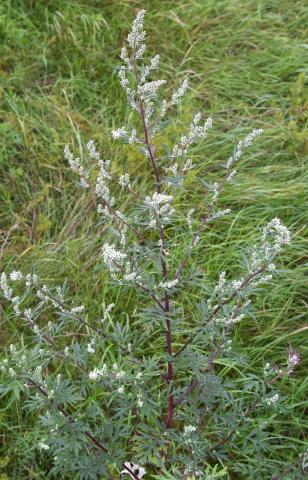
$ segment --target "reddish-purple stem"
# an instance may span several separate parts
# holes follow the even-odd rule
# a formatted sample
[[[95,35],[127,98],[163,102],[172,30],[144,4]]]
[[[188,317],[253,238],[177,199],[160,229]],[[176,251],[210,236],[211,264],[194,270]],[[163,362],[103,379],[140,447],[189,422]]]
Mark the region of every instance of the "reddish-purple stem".
[[[153,148],[145,118],[144,106],[141,98],[139,101],[140,115],[143,127],[144,135],[144,140],[152,166],[156,182],[156,190],[159,194],[161,190],[160,184],[161,182],[154,156]],[[167,428],[172,428],[173,426],[174,403],[173,386],[173,362],[169,359],[167,363],[167,372],[166,379],[168,391],[167,410],[167,415],[165,423]],[[166,320],[166,347],[169,357],[172,357],[172,344],[171,323],[168,314],[170,310],[170,304],[168,291],[165,288],[164,295],[163,308]],[[166,280],[168,276],[168,272],[164,249],[164,232],[162,227],[160,227],[161,253],[162,251],[161,265],[162,267],[163,279]],[[135,78],[137,85],[139,84],[135,53],[135,49],[133,49],[133,65]]]

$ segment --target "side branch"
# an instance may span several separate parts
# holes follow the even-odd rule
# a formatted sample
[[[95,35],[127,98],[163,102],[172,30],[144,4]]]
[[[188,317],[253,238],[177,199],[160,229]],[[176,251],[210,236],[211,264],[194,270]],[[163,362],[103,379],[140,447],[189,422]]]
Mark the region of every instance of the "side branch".
[[[85,436],[95,445],[97,449],[106,454],[110,455],[108,450],[90,431],[86,431]],[[27,380],[29,385],[35,388],[46,398],[48,398],[48,392],[38,383],[32,379],[28,377]],[[67,418],[72,422],[76,422],[75,421],[71,416],[61,405],[57,406],[58,410]],[[140,480],[138,476],[131,470],[127,464],[123,466],[129,473],[134,480]]]
[[[221,301],[214,310],[206,322],[203,323],[200,328],[204,328],[217,314],[223,306],[230,302],[231,300],[235,298],[236,294],[240,291],[246,286],[250,283],[250,281],[265,270],[265,267],[263,267],[258,270],[247,276],[246,278],[241,285],[238,290],[236,290],[226,299]],[[194,339],[198,334],[200,330],[199,328],[198,330],[187,339],[184,344],[174,355],[174,357],[176,357],[181,354],[184,350]]]

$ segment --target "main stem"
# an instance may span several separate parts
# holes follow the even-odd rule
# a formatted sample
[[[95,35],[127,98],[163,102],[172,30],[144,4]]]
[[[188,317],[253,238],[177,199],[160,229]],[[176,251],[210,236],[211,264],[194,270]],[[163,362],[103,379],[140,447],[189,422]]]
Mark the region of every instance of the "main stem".
[[[172,428],[173,426],[174,403],[173,386],[173,364],[170,357],[167,364],[167,373],[166,378],[168,391],[167,408],[167,414],[165,422],[167,428]],[[156,181],[156,189],[157,193],[160,193],[160,179],[155,160],[147,125],[146,124],[144,110],[142,102],[140,100],[140,113],[142,121],[144,133],[144,139],[152,165],[154,174]],[[169,357],[173,356],[172,347],[172,342],[171,323],[168,314],[170,311],[170,303],[168,291],[165,288],[164,295],[163,308],[166,320],[166,346]],[[163,280],[166,280],[168,276],[168,271],[164,248],[164,231],[162,225],[159,230],[161,243],[161,263],[163,276]]]
[[[170,303],[168,290],[164,289],[163,310],[165,315],[166,327],[166,348],[169,358],[167,365],[167,375],[165,376],[167,384],[168,393],[167,402],[167,415],[165,421],[167,428],[172,428],[173,426],[174,407],[173,382],[174,377],[173,370],[173,365],[172,358],[173,354],[172,349],[172,342],[171,323],[168,314],[170,311]],[[144,136],[144,142],[146,146],[151,163],[156,182],[156,190],[159,195],[161,189],[161,181],[155,160],[153,146],[151,142],[150,132],[146,123],[143,103],[141,99],[139,101],[139,110],[143,128]],[[162,268],[163,280],[166,280],[168,276],[168,271],[165,253],[164,231],[161,225],[159,229],[161,244],[161,266]],[[132,60],[135,79],[137,86],[138,91],[139,82],[135,52],[135,48],[133,48],[133,53]]]
[[[165,290],[164,295],[164,308],[166,319],[166,339],[167,351],[170,358],[169,359],[167,365],[167,374],[166,378],[168,390],[168,400],[166,424],[166,428],[172,428],[173,426],[174,403],[173,386],[173,364],[171,358],[173,355],[172,348],[172,344],[171,323],[168,314],[170,310],[169,294],[167,290]],[[167,265],[163,253],[162,262],[162,267],[164,278],[166,278],[168,273],[167,269]]]
[[[166,324],[166,347],[169,358],[167,365],[167,372],[166,379],[168,392],[167,409],[167,414],[165,422],[168,429],[173,427],[174,397],[173,394],[173,364],[171,359],[172,355],[172,344],[171,323],[168,314],[170,311],[170,303],[168,290],[166,288],[164,292],[163,309],[165,314]],[[151,162],[156,182],[156,189],[157,193],[160,193],[160,178],[154,156],[153,147],[151,144],[151,140],[146,122],[142,101],[140,100],[139,104],[140,108],[140,114],[142,122],[144,134],[144,142],[147,148]],[[161,242],[161,264],[163,276],[163,280],[166,280],[168,276],[168,270],[164,247],[165,246],[164,231],[162,225],[159,229],[159,233]],[[137,80],[137,75],[135,71],[136,78]]]

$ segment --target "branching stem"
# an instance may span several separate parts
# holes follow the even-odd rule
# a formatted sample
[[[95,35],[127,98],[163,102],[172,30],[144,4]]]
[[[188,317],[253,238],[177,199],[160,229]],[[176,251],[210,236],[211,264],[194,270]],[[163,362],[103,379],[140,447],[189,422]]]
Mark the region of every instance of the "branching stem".
[[[109,452],[107,448],[89,431],[85,431],[85,436],[95,445],[97,449],[104,453],[109,455]],[[29,377],[27,379],[29,386],[31,386],[35,388],[46,398],[48,398],[48,393],[40,384]],[[60,405],[56,406],[60,412],[67,418],[72,422],[75,422],[75,419],[67,412],[65,408]],[[130,474],[134,480],[140,480],[139,478],[126,464],[124,467]]]

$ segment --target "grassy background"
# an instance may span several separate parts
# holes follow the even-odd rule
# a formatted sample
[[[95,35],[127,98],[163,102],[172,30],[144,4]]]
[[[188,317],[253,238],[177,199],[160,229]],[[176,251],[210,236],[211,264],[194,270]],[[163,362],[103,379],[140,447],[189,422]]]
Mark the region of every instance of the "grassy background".
[[[148,46],[151,53],[161,53],[162,77],[167,79],[170,90],[186,76],[190,78],[191,88],[181,109],[182,116],[177,129],[189,122],[192,112],[200,110],[214,118],[214,129],[205,145],[194,149],[194,160],[199,166],[193,175],[205,178],[220,172],[218,164],[228,158],[236,141],[253,128],[264,128],[265,133],[246,154],[235,181],[224,193],[221,206],[233,208],[231,216],[211,229],[203,245],[202,257],[195,259],[196,265],[206,264],[213,279],[217,270],[236,268],[239,248],[253,241],[261,226],[274,216],[279,216],[293,232],[293,245],[283,257],[284,273],[266,291],[260,302],[257,317],[245,321],[236,332],[236,341],[244,346],[254,369],[261,368],[264,360],[278,361],[285,357],[289,342],[305,356],[305,318],[307,307],[307,287],[305,293],[305,265],[307,261],[307,245],[304,240],[307,217],[307,167],[304,162],[308,152],[307,131],[307,43],[308,10],[303,0],[155,0],[148,1],[110,0],[67,1],[63,0],[2,0],[0,7],[0,134],[0,255],[1,269],[34,269],[44,277],[59,284],[67,278],[72,296],[82,295],[82,301],[91,308],[112,294],[105,279],[94,270],[102,235],[100,227],[96,225],[94,203],[78,189],[63,159],[63,145],[69,142],[82,157],[84,145],[90,137],[97,142],[103,157],[112,159],[116,167],[138,176],[144,171],[145,161],[131,150],[126,150],[110,141],[110,129],[124,124],[129,119],[124,96],[118,84],[115,67],[119,65],[118,54],[137,8],[147,8],[146,29],[150,39]],[[24,414],[17,403],[5,403],[0,418],[2,456],[0,460],[0,479],[46,478],[44,461],[27,454],[35,434],[36,420]],[[273,437],[273,459],[282,470],[297,461],[304,448],[304,411],[307,382],[304,361],[293,379],[282,387],[289,403],[294,407],[287,418],[277,415]],[[12,316],[5,316],[4,307],[0,306],[0,342],[5,346],[21,335],[21,327]],[[202,202],[202,190],[196,187],[193,200],[197,206]]]

